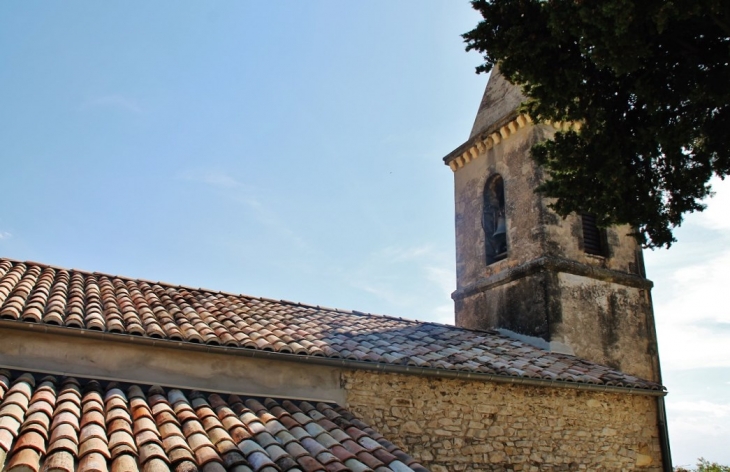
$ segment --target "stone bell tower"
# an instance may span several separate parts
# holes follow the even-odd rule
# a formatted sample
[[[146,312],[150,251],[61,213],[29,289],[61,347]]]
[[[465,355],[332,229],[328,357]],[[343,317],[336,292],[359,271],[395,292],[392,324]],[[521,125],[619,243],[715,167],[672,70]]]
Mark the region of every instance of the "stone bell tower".
[[[454,172],[455,186],[457,290],[453,294],[457,326],[477,329],[494,329],[551,350],[571,354],[647,379],[660,380],[655,330],[650,292],[653,283],[645,278],[641,248],[625,227],[598,228],[591,214],[573,215],[563,219],[548,208],[549,201],[533,191],[544,180],[544,171],[529,158],[531,145],[555,133],[555,126],[533,124],[528,116],[518,114],[517,109],[523,98],[519,89],[508,82],[495,67],[490,78],[469,139],[443,159]]]

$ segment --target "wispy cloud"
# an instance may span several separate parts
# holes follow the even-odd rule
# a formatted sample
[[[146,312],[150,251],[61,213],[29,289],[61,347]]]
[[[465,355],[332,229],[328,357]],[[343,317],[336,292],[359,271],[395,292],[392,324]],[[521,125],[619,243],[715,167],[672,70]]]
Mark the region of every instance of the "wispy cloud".
[[[728,210],[730,209],[730,181],[726,180],[724,181],[716,178],[711,181],[715,195],[705,201],[708,208],[697,216],[697,223],[709,229],[722,230],[726,230],[730,229],[730,219]]]
[[[426,279],[433,283],[437,287],[440,289],[440,293],[449,297],[456,287],[455,273],[450,260],[448,268],[444,265],[438,266],[428,265],[424,267]],[[453,307],[449,304],[451,310],[453,311]]]
[[[434,254],[434,250],[432,246],[427,244],[410,247],[387,247],[380,250],[375,253],[375,257],[390,260],[395,262],[410,261],[420,259]]]
[[[702,367],[730,367],[730,344],[728,338],[730,323],[730,310],[720,299],[727,289],[727,284],[730,279],[730,250],[726,250],[709,262],[693,265],[677,270],[671,280],[671,290],[664,290],[669,296],[657,301],[656,311],[659,322],[658,329],[661,340],[660,347],[683,346],[682,349],[662,349],[662,363],[666,368],[683,369]]]
[[[688,369],[708,367],[730,367],[730,309],[724,299],[730,279],[730,238],[727,231],[730,227],[730,181],[715,184],[717,191],[716,197],[708,201],[708,208],[703,214],[689,216],[687,223],[678,234],[679,242],[668,251],[647,253],[647,265],[656,283],[654,291],[655,309],[663,369]]]
[[[13,235],[9,232],[5,231],[0,231],[0,240],[6,240],[12,238]]]
[[[220,188],[230,188],[243,187],[243,184],[230,175],[220,170],[209,170],[188,170],[182,171],[177,174],[178,179],[197,182]]]
[[[449,324],[453,325],[455,323],[454,314],[454,307],[453,303],[449,303],[440,305],[433,308],[431,312],[433,317],[428,320],[433,322],[445,324]]]
[[[399,314],[422,320],[454,324],[453,304],[445,303],[455,286],[455,278],[450,255],[439,251],[429,244],[412,246],[389,246],[373,252],[367,259],[365,263],[351,274],[351,285],[399,308]]]
[[[134,113],[142,113],[143,109],[136,100],[119,95],[105,95],[107,96],[96,97],[86,102],[82,105],[82,109],[87,109],[91,108],[104,107],[113,108]]]
[[[384,280],[358,280],[352,284],[357,288],[373,295],[391,304],[401,306],[408,305],[413,303],[417,300],[412,295],[396,287],[394,283],[389,283]]]
[[[693,414],[698,413],[709,413],[718,418],[730,417],[730,403],[717,403],[704,400],[698,401],[680,401],[672,403],[672,407],[675,412],[689,413]],[[730,425],[728,425],[728,431],[730,431]]]
[[[278,236],[284,237],[289,243],[300,249],[306,250],[310,250],[309,246],[304,239],[297,234],[276,211],[264,204],[258,199],[249,194],[240,194],[233,197],[234,200],[244,205],[250,209],[258,221]]]
[[[703,400],[674,400],[671,393],[667,398],[667,411],[669,419],[670,437],[672,441],[672,453],[676,463],[691,463],[698,457],[705,457],[723,462],[727,460],[727,439],[730,435],[730,404],[726,403]]]
[[[275,211],[258,198],[258,189],[241,181],[226,171],[219,169],[187,169],[177,173],[174,177],[180,180],[203,184],[220,193],[222,197],[233,201],[247,208],[256,220],[263,226],[276,235],[284,238],[291,244],[301,249],[308,249],[306,242],[294,231],[288,225]]]

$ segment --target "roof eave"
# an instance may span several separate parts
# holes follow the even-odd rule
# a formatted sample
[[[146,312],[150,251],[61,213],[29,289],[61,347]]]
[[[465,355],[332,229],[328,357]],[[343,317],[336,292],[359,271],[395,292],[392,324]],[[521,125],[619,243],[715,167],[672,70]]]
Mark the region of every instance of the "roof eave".
[[[113,342],[139,344],[191,351],[206,352],[254,358],[263,358],[285,362],[293,362],[342,368],[431,377],[492,382],[548,388],[567,388],[576,390],[652,396],[664,396],[668,393],[665,388],[653,389],[615,385],[595,384],[552,379],[531,378],[460,370],[450,370],[431,367],[424,367],[378,363],[340,358],[310,356],[225,346],[200,344],[131,335],[68,327],[32,323],[3,319],[0,323],[0,328],[7,328],[33,332],[39,332],[69,336],[75,336]]]

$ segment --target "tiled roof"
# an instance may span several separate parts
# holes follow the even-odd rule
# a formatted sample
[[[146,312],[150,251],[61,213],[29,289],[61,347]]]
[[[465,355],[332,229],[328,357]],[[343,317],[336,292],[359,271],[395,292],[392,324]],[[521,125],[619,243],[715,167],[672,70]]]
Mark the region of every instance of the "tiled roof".
[[[494,332],[474,331],[441,324],[419,322],[397,318],[179,286],[74,270],[59,269],[31,262],[22,263],[0,258],[0,319],[6,319],[154,338],[301,355],[515,377],[654,390],[662,390],[660,385],[567,355],[545,351]]]
[[[104,384],[95,380],[79,381],[73,378],[20,374],[12,381],[10,372],[0,370],[0,471],[15,472],[92,472],[161,472],[165,471],[186,472],[298,472],[428,472],[425,468],[343,408],[335,404],[249,398],[232,395],[225,398],[218,394],[134,385]]]

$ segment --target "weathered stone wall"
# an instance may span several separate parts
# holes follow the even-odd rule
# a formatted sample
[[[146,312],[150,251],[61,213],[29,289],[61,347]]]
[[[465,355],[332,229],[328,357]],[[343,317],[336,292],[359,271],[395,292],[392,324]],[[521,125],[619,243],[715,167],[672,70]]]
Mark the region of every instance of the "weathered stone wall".
[[[542,125],[528,125],[519,129],[498,145],[482,152],[470,162],[454,173],[455,195],[457,288],[464,288],[482,279],[543,256],[560,257],[590,266],[603,268],[630,274],[639,274],[642,263],[640,247],[626,226],[612,227],[606,230],[606,237],[608,257],[599,257],[584,253],[583,248],[582,225],[579,215],[571,215],[564,219],[548,208],[550,201],[535,193],[535,189],[544,179],[544,173],[529,156],[532,145],[551,136],[555,129]],[[506,208],[508,251],[508,258],[487,266],[485,258],[486,250],[484,232],[481,226],[485,182],[495,173],[503,176]]]
[[[648,290],[641,289],[566,273],[559,273],[557,278],[560,292],[562,322],[554,330],[551,340],[575,347],[575,354],[579,357],[593,361],[642,378],[660,382],[660,375],[653,313]]]
[[[636,395],[581,391],[572,389],[534,387],[486,382],[435,378],[361,371],[345,371],[342,382],[346,390],[348,407],[434,472],[459,471],[561,471],[580,470],[631,471],[661,471],[661,455],[657,425],[656,398]]]
[[[547,344],[541,346],[613,367],[621,371],[656,381],[660,380],[652,309],[649,292],[651,283],[644,278],[641,249],[627,227],[606,228],[606,257],[584,253],[581,218],[575,214],[563,219],[549,208],[550,201],[533,191],[545,178],[543,170],[528,156],[533,144],[551,136],[555,129],[545,125],[528,125],[512,130],[509,136],[490,148],[484,147],[469,162],[455,170],[456,260],[458,290],[454,293],[456,325],[473,329],[504,329],[518,334],[543,339]],[[504,184],[508,254],[504,260],[487,265],[485,235],[481,225],[485,183],[495,174],[501,174]],[[508,113],[505,107],[496,116]]]
[[[545,270],[456,299],[456,325],[471,329],[499,328],[545,340],[545,344],[537,344],[542,348],[574,355],[649,380],[660,381],[654,322],[648,290],[572,274]]]
[[[541,198],[533,192],[542,180],[542,173],[527,156],[531,145],[543,138],[543,131],[540,127],[526,126],[492,149],[483,153],[455,173],[456,258],[457,288],[463,288],[489,276],[539,257],[545,253],[545,207]],[[487,266],[484,231],[481,225],[486,181],[494,174],[499,174],[503,177],[506,211],[508,251],[508,258]]]
[[[520,278],[456,300],[456,326],[472,329],[504,328],[511,331],[552,341],[550,321],[560,320],[561,307],[556,275],[548,272],[541,272]],[[574,354],[573,350],[565,350],[570,354]]]

